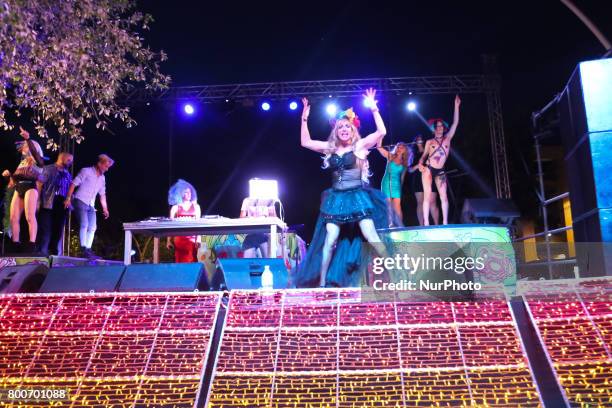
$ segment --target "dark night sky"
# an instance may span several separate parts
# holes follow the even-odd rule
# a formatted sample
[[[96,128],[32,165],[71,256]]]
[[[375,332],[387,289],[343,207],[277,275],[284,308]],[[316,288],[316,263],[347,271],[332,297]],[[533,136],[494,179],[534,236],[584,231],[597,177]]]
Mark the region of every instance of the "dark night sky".
[[[481,74],[481,53],[497,53],[503,82],[502,95],[506,141],[512,169],[513,194],[524,211],[538,205],[527,175],[517,163],[519,150],[527,157],[531,151],[529,120],[531,112],[544,106],[564,86],[577,63],[603,55],[603,46],[560,1],[543,0],[539,1],[477,2],[440,1],[396,2],[284,2],[280,4],[217,2],[215,6],[199,1],[139,1],[140,9],[153,15],[156,21],[144,38],[153,49],[164,49],[170,58],[161,69],[172,76],[174,85],[186,85],[456,74]],[[189,179],[197,188],[202,207],[213,214],[236,217],[250,177],[278,178],[289,224],[307,224],[303,235],[308,241],[316,216],[320,193],[330,182],[321,169],[319,155],[299,147],[299,112],[289,112],[284,104],[265,114],[255,108],[201,105],[197,116],[186,121],[178,116],[174,129],[173,176]],[[122,222],[167,214],[168,158],[168,108],[154,105],[133,110],[139,125],[131,130],[115,123],[112,136],[89,128],[87,141],[77,148],[76,169],[92,163],[97,153],[106,152],[117,161],[107,176],[111,220],[99,222],[100,234],[120,238]],[[453,146],[494,190],[485,99],[481,95],[464,95],[461,123]],[[389,129],[388,140],[408,140],[425,128],[401,109],[405,101],[381,95],[383,116]],[[609,1],[574,1],[593,20],[608,38],[612,38],[612,15]],[[441,116],[452,120],[452,95],[417,98],[424,117]],[[313,105],[311,132],[315,138],[326,138],[328,131],[321,103]],[[467,176],[453,182],[459,198],[486,196]],[[358,100],[341,100],[341,107],[356,106],[362,119],[362,132],[373,131],[373,122]],[[18,158],[6,154],[15,135],[1,138],[3,167],[15,167]],[[385,162],[375,151],[369,157],[374,173],[372,183],[378,187]]]

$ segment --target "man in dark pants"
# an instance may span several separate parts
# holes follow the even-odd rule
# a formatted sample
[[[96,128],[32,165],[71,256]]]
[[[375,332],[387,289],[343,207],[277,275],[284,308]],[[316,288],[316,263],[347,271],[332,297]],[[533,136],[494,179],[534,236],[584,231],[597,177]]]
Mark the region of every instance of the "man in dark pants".
[[[45,255],[52,254],[60,254],[58,247],[61,240],[67,214],[68,210],[65,208],[64,201],[67,196],[68,190],[72,181],[72,177],[68,170],[72,164],[73,160],[73,156],[69,153],[61,151],[55,164],[44,166],[43,171],[42,182],[38,181],[38,187],[41,192],[41,208],[38,215],[39,233],[39,240],[38,241],[39,251]]]

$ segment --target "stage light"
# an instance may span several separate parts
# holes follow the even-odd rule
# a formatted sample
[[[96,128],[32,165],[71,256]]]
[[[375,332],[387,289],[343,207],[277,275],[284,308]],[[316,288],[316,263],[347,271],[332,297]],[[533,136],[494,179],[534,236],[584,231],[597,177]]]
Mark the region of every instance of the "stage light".
[[[289,106],[290,110],[296,110],[298,106],[297,102],[293,101],[291,102],[290,102]]]
[[[278,184],[276,180],[264,180],[255,178],[249,180],[249,198],[269,199],[273,199],[278,200]]]
[[[331,103],[326,106],[326,111],[329,116],[335,116],[337,112],[338,108],[336,107],[338,106],[333,103]]]
[[[269,111],[271,106],[270,103],[266,102],[263,102],[261,105],[262,110],[267,111]]]
[[[416,110],[416,103],[412,102],[408,102],[410,103],[407,103],[406,107],[408,111],[412,111],[411,112]]]
[[[185,113],[189,115],[193,115],[195,113],[195,109],[193,105],[189,103],[185,104],[184,103],[183,109]]]

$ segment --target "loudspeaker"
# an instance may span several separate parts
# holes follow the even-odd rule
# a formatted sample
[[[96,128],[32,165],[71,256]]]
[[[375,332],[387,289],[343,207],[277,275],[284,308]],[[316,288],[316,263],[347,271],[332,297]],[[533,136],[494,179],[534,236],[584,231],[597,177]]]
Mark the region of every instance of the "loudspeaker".
[[[216,290],[247,289],[257,289],[261,288],[261,276],[264,270],[265,265],[269,265],[274,277],[273,287],[276,289],[285,289],[290,286],[287,270],[283,259],[277,258],[251,258],[245,259],[241,258],[229,259],[218,259],[218,266],[210,285]]]
[[[40,293],[91,292],[110,292],[115,291],[126,266],[98,266],[76,267],[63,267],[51,268],[39,292]]]
[[[181,291],[208,290],[209,287],[204,269],[204,265],[200,263],[166,263],[164,264],[135,264],[127,266],[125,274],[119,286],[119,292],[156,292]]]
[[[612,141],[612,58],[581,62],[576,68],[559,99],[558,105],[561,133],[563,141],[570,196],[573,229],[576,242],[612,242],[612,185],[609,181],[612,170],[612,159],[609,152]]]
[[[0,269],[0,293],[36,293],[47,276],[48,270],[47,265],[37,264],[25,264],[27,265],[11,266],[7,266]]]
[[[466,224],[479,223],[510,225],[514,219],[519,217],[520,213],[515,205],[511,200],[503,199],[465,199],[462,211],[461,222]]]

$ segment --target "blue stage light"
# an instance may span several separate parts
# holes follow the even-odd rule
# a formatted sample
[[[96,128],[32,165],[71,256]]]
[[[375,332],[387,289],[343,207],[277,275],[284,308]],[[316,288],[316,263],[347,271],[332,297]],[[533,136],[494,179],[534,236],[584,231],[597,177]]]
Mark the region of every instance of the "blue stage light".
[[[189,103],[185,104],[184,103],[183,109],[186,114],[191,115],[195,113],[195,109],[193,105]]]
[[[290,110],[296,110],[298,106],[297,102],[293,101],[291,102],[290,102],[289,106]]]
[[[331,103],[326,106],[326,111],[329,116],[335,116],[338,110],[337,104]]]
[[[414,102],[411,102],[407,103],[406,107],[408,111],[415,111],[416,109],[416,103]]]
[[[269,111],[271,107],[271,105],[267,102],[263,102],[261,105],[262,110],[267,111]]]

